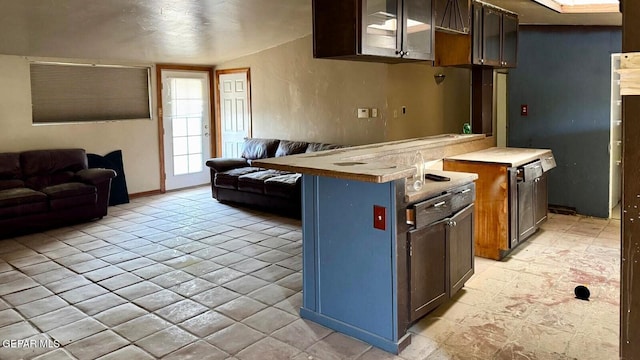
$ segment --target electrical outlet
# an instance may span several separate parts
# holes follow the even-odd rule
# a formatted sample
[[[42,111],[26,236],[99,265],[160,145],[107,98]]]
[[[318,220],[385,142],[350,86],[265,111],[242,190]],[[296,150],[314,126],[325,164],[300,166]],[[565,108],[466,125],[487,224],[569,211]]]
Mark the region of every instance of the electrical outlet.
[[[358,118],[369,118],[369,109],[367,108],[358,108],[357,114]]]
[[[402,106],[402,115],[406,115],[407,110],[406,107],[407,106]]]
[[[374,217],[373,222],[373,226],[376,230],[377,229],[385,231],[386,229],[386,208],[382,206],[376,205],[374,205],[373,210],[373,215]]]

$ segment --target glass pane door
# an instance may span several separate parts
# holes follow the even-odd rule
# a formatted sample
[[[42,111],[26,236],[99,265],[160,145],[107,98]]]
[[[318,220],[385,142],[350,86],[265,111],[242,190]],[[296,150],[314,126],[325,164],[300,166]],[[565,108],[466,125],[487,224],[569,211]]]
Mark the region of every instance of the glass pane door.
[[[433,33],[432,22],[432,4],[431,0],[405,0],[405,26],[406,30],[404,51],[406,52],[403,57],[408,58],[428,60],[433,59],[432,52]]]
[[[363,0],[363,18],[364,27],[362,37],[362,54],[394,56],[397,50],[400,50],[399,35],[399,13],[398,0]]]
[[[210,156],[210,140],[209,135],[210,113],[209,75],[205,72],[169,71],[162,70],[163,118],[165,159],[165,185],[168,190],[203,184],[209,182],[209,172],[204,163]]]
[[[203,107],[202,80],[196,79],[175,78],[170,80],[172,89],[171,98],[171,110],[173,146],[173,175],[181,175],[201,172],[203,168],[202,138],[203,136]]]
[[[484,55],[484,65],[493,65],[500,66],[501,50],[501,36],[502,14],[484,6],[483,27]]]

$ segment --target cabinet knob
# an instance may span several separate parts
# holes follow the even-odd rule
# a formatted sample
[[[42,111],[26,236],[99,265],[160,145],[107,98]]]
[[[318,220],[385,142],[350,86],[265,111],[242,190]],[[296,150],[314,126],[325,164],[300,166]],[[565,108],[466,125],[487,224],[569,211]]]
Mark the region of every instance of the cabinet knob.
[[[480,59],[480,64],[483,64],[484,63],[484,59]]]
[[[409,53],[410,52],[406,51],[401,55],[406,56],[410,55],[409,54]]]
[[[395,52],[396,54],[401,56],[403,55],[403,51],[401,50],[396,50]]]

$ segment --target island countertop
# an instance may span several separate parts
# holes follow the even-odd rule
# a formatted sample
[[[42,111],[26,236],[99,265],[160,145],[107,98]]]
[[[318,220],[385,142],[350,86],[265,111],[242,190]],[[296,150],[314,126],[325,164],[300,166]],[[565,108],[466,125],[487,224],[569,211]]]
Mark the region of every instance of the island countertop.
[[[424,200],[441,194],[453,188],[467,184],[478,179],[478,175],[474,173],[447,171],[429,169],[425,169],[425,174],[430,173],[442,176],[449,177],[450,181],[437,181],[426,179],[421,190],[416,191],[410,188],[406,189],[404,200],[409,204]],[[407,181],[410,187],[410,181]]]
[[[379,160],[383,157],[391,157],[397,154],[420,151],[424,153],[433,150],[434,158],[425,157],[425,161],[443,158],[441,149],[453,145],[461,145],[484,142],[486,137],[478,134],[465,135],[457,134],[445,134],[435,136],[357,146],[317,152],[300,154],[281,157],[253,160],[252,165],[266,168],[307,174],[378,183],[383,183],[413,176],[417,169],[411,164],[402,164],[398,162]]]
[[[543,167],[549,166],[548,168],[556,167],[551,150],[547,149],[515,148],[509,147],[493,147],[488,149],[446,157],[447,162],[453,160],[490,163],[499,164],[514,167],[520,166],[536,160],[543,160]]]

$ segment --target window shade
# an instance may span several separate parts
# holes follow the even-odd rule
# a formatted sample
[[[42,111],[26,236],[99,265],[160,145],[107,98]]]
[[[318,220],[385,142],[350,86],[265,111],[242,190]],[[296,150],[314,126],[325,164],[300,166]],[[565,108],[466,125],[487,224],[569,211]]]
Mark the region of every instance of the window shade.
[[[56,123],[138,119],[151,119],[149,89],[149,68],[60,64],[30,63],[33,123]]]

